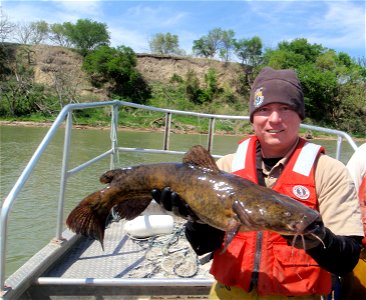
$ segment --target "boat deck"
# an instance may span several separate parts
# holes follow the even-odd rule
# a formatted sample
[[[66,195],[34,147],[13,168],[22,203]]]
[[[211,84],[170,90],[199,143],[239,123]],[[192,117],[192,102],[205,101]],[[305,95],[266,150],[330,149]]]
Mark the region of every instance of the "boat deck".
[[[206,299],[213,280],[213,276],[209,273],[210,263],[209,256],[198,257],[191,248],[184,234],[184,220],[174,217],[174,225],[173,232],[169,234],[153,236],[146,238],[134,238],[128,235],[124,229],[124,221],[112,221],[105,230],[104,251],[100,242],[81,237],[76,244],[67,251],[52,267],[42,274],[21,299],[145,299]]]
[[[72,278],[173,278],[181,277],[182,278],[209,278],[209,263],[202,265],[198,257],[190,247],[184,236],[184,227],[181,221],[175,224],[173,232],[167,235],[155,236],[143,239],[139,239],[128,236],[124,231],[123,227],[124,221],[112,222],[106,230],[103,250],[99,241],[83,238],[65,255],[64,259],[54,266],[45,276],[49,277]]]

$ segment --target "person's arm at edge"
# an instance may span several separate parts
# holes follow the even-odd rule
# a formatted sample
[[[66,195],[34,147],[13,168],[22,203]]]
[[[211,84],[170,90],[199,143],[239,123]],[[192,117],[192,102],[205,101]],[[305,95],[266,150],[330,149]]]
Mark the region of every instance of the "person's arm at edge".
[[[325,238],[323,240],[324,245],[321,243],[316,247],[305,251],[319,264],[320,268],[321,267],[329,272],[339,276],[343,276],[349,272],[351,272],[358,262],[361,249],[361,245],[362,237],[358,236],[344,236],[336,235],[327,228],[325,228],[326,232]]]
[[[344,165],[340,162],[327,156],[323,155],[319,160],[315,175],[319,205],[319,210],[322,216],[326,229],[326,234],[324,240],[325,247],[320,243],[317,247],[307,250],[307,253],[317,261],[321,267],[337,275],[342,276],[351,271],[357,264],[361,248],[362,232],[361,214],[359,209],[357,195],[351,178]]]

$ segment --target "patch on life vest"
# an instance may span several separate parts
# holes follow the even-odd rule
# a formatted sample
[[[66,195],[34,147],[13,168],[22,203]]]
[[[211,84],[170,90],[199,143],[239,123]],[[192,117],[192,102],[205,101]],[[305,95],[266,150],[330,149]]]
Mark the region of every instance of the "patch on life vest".
[[[254,94],[254,107],[259,107],[264,101],[263,91],[263,87],[261,87],[257,89],[256,90]]]
[[[292,188],[292,190],[293,194],[297,197],[303,200],[308,199],[310,196],[310,191],[305,187],[301,185],[297,185]]]

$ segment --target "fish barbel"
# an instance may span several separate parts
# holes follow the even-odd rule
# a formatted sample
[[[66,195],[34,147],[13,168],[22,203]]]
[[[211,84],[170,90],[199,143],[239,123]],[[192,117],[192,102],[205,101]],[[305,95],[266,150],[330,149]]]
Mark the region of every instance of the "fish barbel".
[[[156,189],[162,189],[168,186],[185,201],[201,221],[226,232],[225,244],[229,243],[238,231],[254,231],[269,230],[285,235],[300,235],[310,233],[314,230],[320,217],[318,212],[289,197],[268,188],[260,186],[250,181],[230,173],[219,170],[213,158],[206,149],[198,145],[191,148],[185,155],[182,163],[160,163],[134,166],[107,171],[100,177],[100,181],[108,185],[102,190],[92,193],[81,201],[71,212],[66,221],[67,226],[75,232],[100,241],[103,247],[104,232],[107,218],[112,208],[124,219],[130,220],[141,214],[152,201],[151,190]]]

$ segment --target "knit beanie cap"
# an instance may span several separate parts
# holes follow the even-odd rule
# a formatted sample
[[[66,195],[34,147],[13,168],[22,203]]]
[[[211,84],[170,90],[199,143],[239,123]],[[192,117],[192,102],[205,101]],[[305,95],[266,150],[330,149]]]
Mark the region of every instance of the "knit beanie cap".
[[[287,69],[279,70],[275,70],[269,67],[265,67],[257,76],[251,88],[249,110],[251,123],[253,120],[253,113],[260,108],[270,103],[281,103],[288,104],[293,110],[297,112],[301,120],[303,120],[305,116],[304,102],[304,98],[300,82],[294,70]]]

